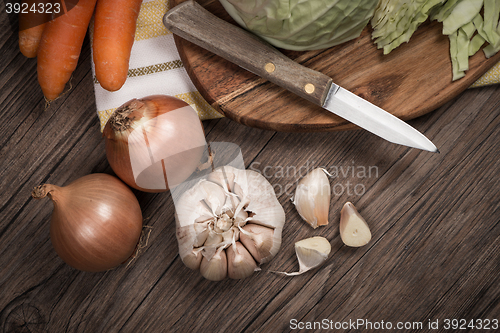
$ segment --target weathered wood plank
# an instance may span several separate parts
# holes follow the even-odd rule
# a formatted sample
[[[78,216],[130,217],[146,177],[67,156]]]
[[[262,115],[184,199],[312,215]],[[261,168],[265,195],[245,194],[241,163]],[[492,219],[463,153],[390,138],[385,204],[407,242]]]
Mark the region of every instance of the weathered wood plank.
[[[471,111],[467,117],[469,124],[453,134],[457,138],[463,137],[463,132],[476,133],[475,145],[463,154],[459,149],[433,156],[444,170],[425,179],[419,173],[430,173],[423,164],[415,176],[413,168],[406,167],[396,173],[406,179],[404,184],[393,180],[388,184],[382,180],[398,167],[396,163],[381,179],[384,189],[369,190],[366,196],[360,200],[361,211],[371,223],[376,240],[371,249],[346,249],[336,237],[333,244],[338,250],[331,259],[337,271],[331,275],[323,290],[328,290],[317,305],[309,310],[299,310],[300,299],[294,297],[296,290],[287,292],[288,297],[280,301],[276,299],[266,308],[267,312],[262,321],[257,320],[250,329],[262,327],[262,331],[281,329],[287,326],[290,318],[308,321],[324,318],[341,321],[360,318],[376,320],[426,320],[431,317],[428,312],[434,302],[441,301],[439,288],[443,288],[442,293],[448,292],[451,285],[446,284],[460,279],[469,264],[473,264],[476,256],[482,255],[481,242],[475,243],[467,238],[472,237],[488,239],[483,244],[498,251],[498,216],[482,221],[483,214],[478,213],[475,209],[484,209],[486,217],[498,210],[498,187],[489,181],[498,167],[498,159],[492,158],[478,169],[474,169],[474,176],[484,180],[480,184],[469,174],[464,173],[462,165],[471,165],[470,158],[460,161],[465,156],[469,156],[473,153],[480,162],[481,150],[486,138],[490,139],[488,156],[497,156],[498,150],[498,116],[493,114],[494,122],[480,118],[486,113],[475,115]],[[487,207],[478,207],[479,201],[486,197],[495,198],[496,204],[484,203]],[[476,131],[484,125],[484,120],[491,130],[478,136]],[[488,106],[489,111],[496,110],[498,105],[498,100]],[[486,288],[492,285],[491,277],[485,279]],[[491,290],[491,297],[498,296],[498,290]],[[455,186],[455,191],[452,196],[446,191]],[[459,246],[466,248],[459,254],[455,254]],[[455,125],[452,121],[451,126],[464,124],[458,119]],[[450,275],[446,270],[456,271],[456,275]],[[486,270],[492,274],[497,274],[498,270]],[[447,302],[449,306],[457,301],[452,299]],[[476,121],[476,129],[470,125],[472,121]],[[469,230],[480,223],[473,233]],[[466,223],[467,228],[461,227],[459,223]],[[385,306],[378,306],[383,298]],[[411,153],[400,160],[400,165]],[[431,166],[437,163],[426,163]]]

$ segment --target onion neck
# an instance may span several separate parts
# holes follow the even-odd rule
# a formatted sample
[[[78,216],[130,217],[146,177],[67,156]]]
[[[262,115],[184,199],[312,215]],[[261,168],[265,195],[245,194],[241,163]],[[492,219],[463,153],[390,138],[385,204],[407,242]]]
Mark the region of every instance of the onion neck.
[[[134,99],[125,104],[117,109],[115,111],[110,117],[109,122],[111,129],[115,132],[122,132],[126,131],[131,128],[133,122],[143,117],[143,112],[140,110],[145,107],[144,103],[136,99]]]
[[[32,197],[36,199],[42,199],[46,197],[47,195],[53,200],[54,200],[53,196],[53,192],[58,190],[59,188],[60,187],[54,185],[48,184],[43,184],[43,185],[36,186],[32,192]]]

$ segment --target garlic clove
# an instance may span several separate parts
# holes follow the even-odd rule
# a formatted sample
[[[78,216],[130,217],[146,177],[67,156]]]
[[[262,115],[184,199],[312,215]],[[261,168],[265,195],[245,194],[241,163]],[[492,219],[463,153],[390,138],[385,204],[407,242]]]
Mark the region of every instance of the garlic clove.
[[[204,221],[206,222],[202,222],[194,223],[193,225],[196,236],[195,240],[193,244],[194,247],[199,247],[203,245],[207,239],[210,231],[208,227],[209,223],[209,221]]]
[[[245,225],[248,218],[249,217],[247,212],[241,209],[242,210],[239,210],[233,218],[234,218],[234,225],[238,227],[243,226]]]
[[[205,257],[201,260],[200,268],[200,272],[202,276],[209,280],[214,281],[220,281],[226,278],[228,271],[227,258],[225,250],[220,249],[215,253],[213,257],[209,260]]]
[[[364,218],[361,216],[355,207],[351,202],[346,202],[341,211],[340,223],[339,228],[341,238],[345,245],[353,247],[360,247],[366,245],[370,241],[372,237],[370,229]]]
[[[299,271],[304,272],[319,266],[327,259],[331,251],[331,244],[326,238],[319,236],[314,237],[308,238],[295,243],[295,248],[297,256],[299,263]]]
[[[228,270],[228,274],[229,278],[234,279],[243,279],[252,275],[255,270],[258,270],[257,264],[250,253],[247,250],[240,242],[236,242],[227,249]]]
[[[176,237],[178,242],[179,248],[179,254],[182,260],[187,256],[191,256],[194,249],[194,245],[196,242],[196,234],[194,230],[194,224],[182,227],[177,224],[176,233]],[[176,214],[176,221],[178,220]]]
[[[223,241],[223,239],[222,235],[213,231],[210,231],[206,241],[204,242],[205,246],[214,245],[216,245]]]
[[[235,228],[231,228],[231,229],[223,233],[222,234],[223,242],[229,244],[229,243],[233,243],[235,241],[239,238],[239,230]]]
[[[231,229],[233,225],[233,219],[225,212],[217,215],[219,215],[219,216],[214,223],[214,230],[218,233],[223,233]]]
[[[200,216],[194,220],[194,223],[201,223],[208,222],[208,221],[213,219],[213,216]]]
[[[194,249],[192,252],[182,258],[183,263],[189,268],[193,270],[198,270],[200,267],[201,262],[203,257],[200,250]]]
[[[204,244],[203,249],[203,253],[202,251],[203,256],[209,260],[211,260],[217,251],[221,242],[223,241],[223,239],[222,235],[217,233],[213,231],[210,231],[208,236]]]
[[[300,180],[297,186],[293,202],[300,216],[309,224],[314,228],[328,224],[328,218],[331,193],[330,184],[325,171],[319,167],[310,172]]]
[[[246,248],[257,262],[262,263],[268,258],[273,256],[272,252],[274,240],[274,230],[270,228],[251,223],[243,227],[240,233],[240,241]]]
[[[281,274],[289,276],[293,276],[300,275],[321,265],[326,261],[331,251],[331,245],[329,241],[325,238],[320,236],[317,236],[305,239],[304,239],[295,243],[295,250],[299,265],[299,271],[291,273],[283,272],[274,272]]]

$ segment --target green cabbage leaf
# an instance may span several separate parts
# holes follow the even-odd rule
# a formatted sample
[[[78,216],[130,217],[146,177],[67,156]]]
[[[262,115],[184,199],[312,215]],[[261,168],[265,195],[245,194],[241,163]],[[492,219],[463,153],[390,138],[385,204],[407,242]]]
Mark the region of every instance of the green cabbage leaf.
[[[413,34],[421,24],[427,20],[431,11],[438,6],[446,2],[445,0],[380,0],[379,4],[375,11],[374,15],[370,22],[373,29],[372,36],[377,47],[383,49],[384,54],[388,54],[403,43],[408,42]]]
[[[500,51],[500,0],[380,0],[370,23],[373,29],[372,38],[377,46],[383,49],[384,54],[388,54],[403,43],[408,42],[418,26],[428,19],[435,20],[443,24],[442,34],[449,37],[453,80],[457,80],[463,77],[469,68],[469,58],[482,48],[486,57],[490,57]],[[485,43],[489,44],[483,48]]]
[[[370,21],[379,0],[219,0],[229,14],[238,24],[259,36],[278,48],[301,51],[308,50],[324,49],[357,38]]]

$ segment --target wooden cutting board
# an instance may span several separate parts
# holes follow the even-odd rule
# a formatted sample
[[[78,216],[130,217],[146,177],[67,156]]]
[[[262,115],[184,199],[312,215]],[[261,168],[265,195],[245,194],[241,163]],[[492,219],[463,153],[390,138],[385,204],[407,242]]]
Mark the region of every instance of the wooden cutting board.
[[[491,67],[500,60],[500,52],[487,60],[482,51],[470,58],[470,68],[463,79],[453,82],[448,37],[441,34],[442,24],[437,22],[426,22],[415,32],[409,43],[402,45],[387,55],[383,55],[382,50],[378,50],[371,39],[369,26],[355,40],[324,50],[299,52],[295,51],[281,50],[284,54],[307,67],[317,70],[333,78],[334,82],[404,120],[412,119],[434,110],[455,97],[467,88]],[[217,110],[227,117],[245,125],[270,130],[298,132],[344,130],[356,127],[341,118],[253,74],[210,52],[175,35],[175,41],[182,61],[192,81],[203,97]],[[217,0],[196,0],[205,8],[217,16],[236,25]],[[174,6],[185,0],[173,0]]]

